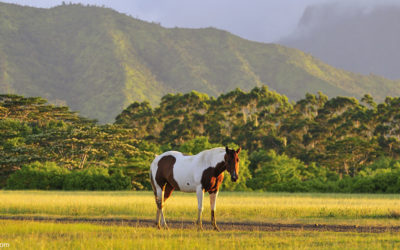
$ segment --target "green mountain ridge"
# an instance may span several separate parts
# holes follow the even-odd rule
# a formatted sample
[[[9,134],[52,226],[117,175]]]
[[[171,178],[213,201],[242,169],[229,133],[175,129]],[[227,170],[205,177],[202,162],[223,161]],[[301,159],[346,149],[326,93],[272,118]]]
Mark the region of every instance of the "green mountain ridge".
[[[187,92],[194,90],[214,96],[239,88],[247,91],[256,86],[268,85],[270,89],[286,95],[291,99],[297,100],[304,97],[307,92],[315,93],[321,91],[331,97],[340,95],[360,97],[369,92],[376,100],[381,101],[388,95],[395,96],[400,95],[399,82],[372,75],[366,76],[336,69],[300,51],[274,44],[266,44],[249,41],[220,30],[209,28],[202,29],[164,28],[157,24],[141,21],[109,9],[77,5],[64,5],[49,9],[41,9],[0,3],[0,92],[21,94],[28,96],[41,96],[56,104],[67,105],[74,110],[79,110],[82,115],[97,119],[101,122],[112,122],[117,115],[132,102],[148,100],[154,106],[158,104],[162,96],[168,93]]]

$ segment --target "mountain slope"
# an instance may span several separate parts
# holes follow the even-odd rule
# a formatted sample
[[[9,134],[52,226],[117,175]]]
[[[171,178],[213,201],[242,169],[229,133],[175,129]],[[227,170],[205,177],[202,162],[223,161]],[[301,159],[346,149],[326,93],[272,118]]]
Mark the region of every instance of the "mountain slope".
[[[306,9],[299,24],[298,31],[293,35],[279,42],[281,43],[308,52],[333,66],[356,72],[367,74],[372,73],[381,75],[391,79],[400,79],[400,72],[398,62],[400,55],[399,45],[400,43],[400,5],[380,5],[373,7],[351,6],[347,6],[348,3],[326,3],[319,5],[311,6]]]
[[[364,76],[336,69],[300,51],[273,44],[265,44],[248,41],[226,32],[211,28],[203,29],[167,29],[155,24],[138,20],[105,8],[71,5],[61,6],[50,9],[40,9],[0,3],[0,92],[21,94],[31,96],[42,96],[54,103],[65,104],[91,118],[96,118],[103,122],[111,122],[122,109],[134,101],[147,100],[156,105],[165,93],[184,92],[195,90],[215,96],[238,87],[245,90],[266,84],[272,89],[284,94],[293,99],[301,99],[306,92],[322,91],[330,96],[343,95],[360,97],[365,93],[370,93],[380,101],[387,95],[400,95],[399,82],[389,80],[376,76]]]

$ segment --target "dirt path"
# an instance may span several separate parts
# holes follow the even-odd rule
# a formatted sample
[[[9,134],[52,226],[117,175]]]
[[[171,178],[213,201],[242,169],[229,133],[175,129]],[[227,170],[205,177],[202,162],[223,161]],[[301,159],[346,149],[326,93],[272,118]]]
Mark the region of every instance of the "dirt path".
[[[400,226],[391,226],[387,227],[381,226],[366,226],[344,225],[309,224],[291,224],[269,223],[241,222],[218,222],[218,225],[222,231],[232,230],[251,231],[296,231],[300,230],[315,231],[351,232],[369,232],[373,233],[394,232],[400,232]],[[155,220],[139,219],[129,219],[97,218],[70,218],[65,217],[57,218],[38,216],[0,216],[0,220],[37,221],[51,222],[68,223],[88,223],[106,225],[119,225],[143,227],[155,227]],[[194,222],[190,221],[167,220],[168,228],[195,228]],[[212,228],[209,222],[204,221],[203,226],[205,230],[211,230]]]

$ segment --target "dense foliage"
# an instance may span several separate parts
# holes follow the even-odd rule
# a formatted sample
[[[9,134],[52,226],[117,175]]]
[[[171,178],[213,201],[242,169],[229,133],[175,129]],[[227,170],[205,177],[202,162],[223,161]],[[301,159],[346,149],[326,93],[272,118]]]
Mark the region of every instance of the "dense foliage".
[[[146,102],[132,104],[117,117],[116,124],[139,131],[137,139],[150,141],[159,144],[169,144],[174,147],[200,136],[209,137],[211,143],[222,144],[234,143],[247,149],[250,154],[249,170],[252,177],[247,183],[247,187],[261,190],[362,192],[364,184],[359,179],[372,181],[385,175],[393,177],[390,185],[397,185],[398,172],[387,164],[380,165],[379,170],[367,171],[370,165],[385,157],[398,160],[400,153],[399,138],[400,98],[387,97],[383,103],[376,104],[370,95],[365,95],[360,102],[356,98],[338,97],[329,99],[321,93],[317,95],[307,94],[305,98],[295,103],[289,103],[286,97],[270,91],[265,86],[246,93],[238,89],[214,99],[194,91],[184,95],[180,94],[164,96],[159,107],[154,109]],[[385,192],[389,190],[376,185],[371,192]],[[294,187],[285,187],[286,183]],[[306,182],[308,186],[300,187]],[[350,185],[362,185],[359,187]]]
[[[383,103],[376,104],[370,95],[365,95],[360,102],[354,98],[338,97],[329,99],[321,93],[317,95],[307,94],[305,98],[291,104],[286,97],[262,87],[245,92],[238,89],[215,98],[194,91],[187,94],[170,94],[163,97],[159,106],[153,109],[148,102],[134,102],[118,116],[114,125],[98,125],[71,112],[68,108],[49,105],[43,98],[26,98],[14,95],[0,95],[0,156],[2,187],[8,178],[8,188],[81,189],[112,189],[118,188],[150,189],[148,174],[149,166],[155,155],[167,150],[178,150],[188,154],[195,154],[207,148],[227,145],[233,148],[242,147],[239,183],[232,184],[227,177],[222,188],[226,190],[256,190],[301,192],[372,192],[391,193],[400,191],[400,145],[399,140],[400,98],[386,98]],[[54,175],[63,181],[39,185],[26,183],[33,176],[43,179]],[[130,181],[128,185],[126,176]]]
[[[58,166],[54,163],[45,162],[44,164],[35,161],[34,163],[22,166],[22,168],[10,177],[7,181],[7,189],[31,189],[54,190],[119,190],[130,189],[132,188],[131,179],[123,173],[121,169],[110,169],[102,167],[90,167],[80,170],[69,170],[63,167]]]
[[[150,146],[147,151],[142,142],[134,138],[135,131],[131,129],[124,129],[114,125],[105,125],[101,126],[95,125],[94,121],[88,120],[77,115],[66,107],[59,107],[47,104],[43,98],[26,98],[15,95],[0,95],[0,166],[1,186],[4,186],[9,175],[24,165],[35,162],[55,162],[59,166],[71,170],[90,168],[118,168],[133,179],[131,184],[134,189],[149,188],[148,177],[148,169],[149,163],[154,157],[155,153]],[[77,178],[84,174],[90,174],[94,172],[74,172]],[[77,187],[74,183],[69,187]],[[93,170],[97,171],[109,171],[107,170]]]
[[[242,39],[227,32],[211,28],[199,29],[164,28],[157,24],[141,21],[105,8],[78,5],[64,5],[49,9],[40,9],[4,3],[0,3],[0,93],[17,93],[29,96],[41,96],[53,103],[66,105],[88,117],[98,119],[101,123],[113,122],[115,116],[133,101],[149,100],[152,105],[158,104],[163,95],[173,92],[187,92],[195,90],[216,96],[239,87],[247,91],[256,86],[267,84],[272,88],[294,100],[300,100],[307,92],[314,93],[321,91],[332,97],[340,95],[361,97],[366,92],[370,93],[380,101],[387,95],[400,95],[399,82],[372,75],[363,76],[334,68],[301,51],[274,44],[263,44]]]

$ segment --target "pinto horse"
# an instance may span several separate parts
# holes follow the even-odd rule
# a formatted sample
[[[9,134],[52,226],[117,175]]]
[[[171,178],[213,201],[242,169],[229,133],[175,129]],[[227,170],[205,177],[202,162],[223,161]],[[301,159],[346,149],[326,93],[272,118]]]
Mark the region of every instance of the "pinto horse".
[[[236,182],[238,178],[239,164],[239,159],[238,155],[241,149],[235,150],[221,147],[207,150],[201,152],[196,155],[188,156],[176,151],[168,151],[156,157],[153,161],[150,168],[150,177],[157,207],[156,223],[158,228],[164,227],[167,228],[163,212],[163,204],[170,196],[173,190],[179,190],[185,192],[196,192],[198,201],[198,215],[197,224],[199,229],[202,230],[202,222],[203,200],[204,192],[209,192],[210,196],[211,216],[211,222],[214,229],[219,231],[216,222],[215,214],[216,206],[216,200],[219,188],[224,178],[224,171],[226,170],[230,173],[232,182]]]

